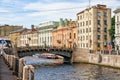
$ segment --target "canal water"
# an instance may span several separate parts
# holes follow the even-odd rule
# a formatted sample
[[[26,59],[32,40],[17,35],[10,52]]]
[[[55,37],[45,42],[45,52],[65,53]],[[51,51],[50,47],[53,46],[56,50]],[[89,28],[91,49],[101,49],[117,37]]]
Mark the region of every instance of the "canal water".
[[[79,64],[67,65],[63,64],[65,65],[53,66],[42,67],[35,69],[35,72],[34,76],[35,74],[34,80],[120,80],[120,69],[116,69],[105,67],[93,65],[87,64]]]

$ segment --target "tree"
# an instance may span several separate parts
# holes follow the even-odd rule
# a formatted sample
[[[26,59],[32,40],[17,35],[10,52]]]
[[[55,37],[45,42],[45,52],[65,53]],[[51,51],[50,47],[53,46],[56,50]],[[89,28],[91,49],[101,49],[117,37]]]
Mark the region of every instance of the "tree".
[[[115,36],[115,16],[113,16],[111,20],[111,29],[109,31],[110,37],[111,35],[111,40],[112,42],[111,42],[114,49],[114,44],[113,40],[114,42]]]

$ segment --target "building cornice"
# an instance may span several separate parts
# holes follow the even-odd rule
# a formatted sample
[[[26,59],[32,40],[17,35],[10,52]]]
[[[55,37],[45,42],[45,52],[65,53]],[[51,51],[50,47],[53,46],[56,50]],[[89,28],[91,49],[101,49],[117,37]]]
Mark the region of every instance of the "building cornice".
[[[116,13],[120,12],[120,8],[117,9],[112,12]]]
[[[106,10],[111,8],[107,8],[106,5],[104,5],[98,4],[98,5],[90,7],[91,8],[86,8],[86,9],[76,14],[78,15],[85,12],[86,11],[90,10],[91,9],[99,9]]]

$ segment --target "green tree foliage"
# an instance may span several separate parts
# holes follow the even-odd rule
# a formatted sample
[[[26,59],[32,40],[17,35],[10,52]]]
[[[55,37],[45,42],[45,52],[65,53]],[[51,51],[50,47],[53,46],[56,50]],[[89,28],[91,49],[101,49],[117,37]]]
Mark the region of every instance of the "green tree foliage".
[[[115,36],[115,16],[113,16],[111,20],[111,29],[109,31],[110,36],[111,36],[112,45],[114,48],[114,43],[113,42],[115,38],[114,34]]]

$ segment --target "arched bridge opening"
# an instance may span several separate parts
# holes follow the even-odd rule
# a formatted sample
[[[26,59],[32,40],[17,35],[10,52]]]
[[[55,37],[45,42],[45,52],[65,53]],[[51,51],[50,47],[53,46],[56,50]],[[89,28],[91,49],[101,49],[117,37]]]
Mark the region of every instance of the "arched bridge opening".
[[[49,53],[62,56],[63,58],[64,56],[64,63],[71,63],[71,60],[73,51],[69,49],[48,49],[42,48],[44,49],[23,49],[17,50],[17,56],[20,58],[27,56],[31,56],[36,54]]]

